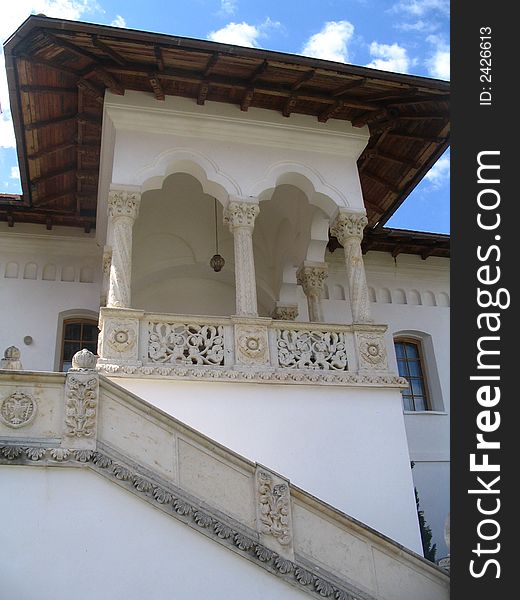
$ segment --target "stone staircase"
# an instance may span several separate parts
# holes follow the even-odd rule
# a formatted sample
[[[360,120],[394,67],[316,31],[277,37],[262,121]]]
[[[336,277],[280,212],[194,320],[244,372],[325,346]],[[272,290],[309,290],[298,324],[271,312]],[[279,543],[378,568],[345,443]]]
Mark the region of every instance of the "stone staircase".
[[[449,578],[443,570],[293,485],[281,475],[242,457],[147,403],[98,373],[91,355],[81,351],[68,374],[0,370],[0,465],[29,465],[34,467],[90,469],[175,519],[312,597],[340,600],[443,600],[449,598]]]

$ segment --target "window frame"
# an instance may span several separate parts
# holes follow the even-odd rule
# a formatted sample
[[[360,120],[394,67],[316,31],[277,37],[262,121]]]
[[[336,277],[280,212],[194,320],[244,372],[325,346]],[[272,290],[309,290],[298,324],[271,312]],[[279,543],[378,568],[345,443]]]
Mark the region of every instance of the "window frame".
[[[63,361],[64,345],[65,325],[74,322],[86,322],[89,324],[95,325],[99,330],[99,316],[97,312],[86,309],[71,309],[63,311],[58,314],[56,336],[56,340],[54,362],[54,366],[55,372],[63,372]],[[99,331],[98,332],[98,341],[99,339]]]
[[[428,380],[428,372],[422,340],[414,337],[404,335],[400,335],[393,338],[394,346],[394,350],[396,357],[397,368],[398,374],[408,380],[408,377],[399,373],[399,360],[403,360],[397,357],[396,344],[400,343],[405,344],[411,344],[415,346],[417,350],[417,361],[420,365],[422,386],[424,393],[424,399],[425,409],[417,409],[415,405],[415,400],[411,384],[407,390],[402,390],[401,395],[403,403],[403,411],[409,413],[418,413],[431,412],[433,409]],[[410,395],[413,408],[406,408],[404,401],[404,394]],[[408,364],[409,360],[405,353],[406,364]]]

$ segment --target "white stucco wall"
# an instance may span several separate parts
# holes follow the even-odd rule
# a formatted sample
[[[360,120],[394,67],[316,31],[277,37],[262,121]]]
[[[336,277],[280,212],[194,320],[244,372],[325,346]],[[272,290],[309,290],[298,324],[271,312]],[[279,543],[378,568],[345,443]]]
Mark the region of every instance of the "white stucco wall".
[[[211,598],[217,600],[265,599],[296,600],[307,596],[291,586],[145,503],[86,469],[22,467],[0,467],[0,512],[10,517],[2,520],[0,543],[4,551],[0,566],[0,597],[11,600],[59,600],[78,599],[121,600]]]
[[[0,353],[13,344],[22,351],[22,364],[26,370],[55,371],[59,316],[61,312],[75,310],[95,318],[99,310],[100,290],[101,253],[92,235],[84,234],[80,229],[58,228],[47,232],[45,226],[16,224],[14,228],[8,228],[6,223],[0,223],[0,307],[2,307],[0,319]],[[34,339],[30,345],[24,344],[24,336],[30,336]]]
[[[114,381],[170,414],[249,459],[265,465],[287,477],[296,485],[415,551],[421,554],[408,452],[399,391],[393,390],[261,384],[185,382],[118,378]]]

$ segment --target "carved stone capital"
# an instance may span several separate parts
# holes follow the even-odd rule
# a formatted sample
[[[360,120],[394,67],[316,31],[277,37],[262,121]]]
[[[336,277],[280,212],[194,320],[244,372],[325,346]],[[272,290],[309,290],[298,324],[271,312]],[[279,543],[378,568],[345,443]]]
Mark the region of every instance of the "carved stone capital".
[[[343,246],[349,238],[356,238],[360,241],[363,236],[363,231],[369,221],[364,213],[341,211],[337,216],[331,227],[331,234],[337,238]]]
[[[273,312],[273,318],[278,320],[295,321],[298,316],[299,312],[299,308],[297,304],[286,304],[288,305],[277,304]]]
[[[294,559],[293,542],[293,533],[290,492],[289,482],[269,471],[263,467],[257,466],[255,477],[257,500],[257,529],[263,544],[286,558]]]
[[[242,227],[253,228],[256,217],[259,212],[259,204],[247,202],[231,201],[228,205],[224,212],[224,223],[227,224],[232,232],[235,228]]]
[[[304,263],[298,270],[296,274],[297,283],[302,286],[306,295],[316,295],[321,296],[324,289],[324,283],[328,275],[328,265],[325,263]]]
[[[119,190],[110,190],[108,198],[108,213],[111,218],[123,217],[127,217],[133,220],[137,219],[140,204],[141,194],[135,191]]]

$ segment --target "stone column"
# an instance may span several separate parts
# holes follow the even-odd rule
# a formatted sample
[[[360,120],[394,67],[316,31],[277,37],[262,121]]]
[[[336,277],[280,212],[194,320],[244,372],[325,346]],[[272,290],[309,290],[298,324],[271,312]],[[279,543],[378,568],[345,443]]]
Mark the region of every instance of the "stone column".
[[[310,322],[323,322],[323,313],[321,301],[324,289],[324,282],[328,274],[328,267],[326,263],[317,263],[305,261],[298,270],[296,275],[298,284],[302,285],[305,294],[307,299],[309,316]]]
[[[109,286],[107,306],[112,307],[131,308],[131,279],[132,257],[132,229],[139,210],[140,198],[140,192],[124,190],[110,190],[108,201],[108,210],[111,232],[112,257],[110,271]]]
[[[255,272],[252,237],[255,219],[259,211],[259,206],[255,203],[240,201],[231,201],[225,211],[224,216],[224,222],[229,225],[230,230],[234,238],[235,276],[236,296],[236,316],[258,316]]]
[[[353,323],[372,323],[368,290],[364,265],[361,248],[361,242],[363,235],[363,230],[368,221],[364,213],[340,211],[331,228],[332,235],[336,236],[344,248],[345,260],[349,289],[349,294],[353,319]]]

